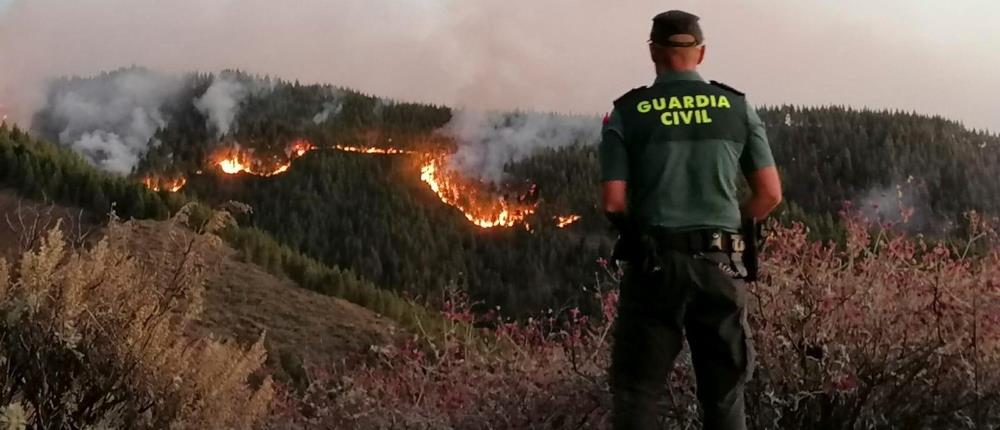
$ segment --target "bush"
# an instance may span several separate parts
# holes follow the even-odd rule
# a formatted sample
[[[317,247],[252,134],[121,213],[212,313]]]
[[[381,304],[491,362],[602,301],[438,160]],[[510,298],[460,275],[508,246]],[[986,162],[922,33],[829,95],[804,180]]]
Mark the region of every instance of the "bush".
[[[0,260],[0,406],[0,424],[8,428],[65,429],[96,428],[186,428],[207,429],[246,428],[267,412],[273,395],[269,378],[259,378],[255,388],[248,382],[265,361],[263,339],[247,350],[215,340],[185,334],[191,320],[200,310],[205,267],[212,262],[203,261],[196,250],[219,239],[209,234],[163,237],[171,246],[151,263],[143,263],[128,252],[125,243],[132,239],[128,224],[112,222],[104,239],[88,249],[71,249],[58,227],[51,230],[36,249],[25,252],[16,266]]]
[[[972,215],[973,237],[963,246],[950,246],[883,232],[873,236],[859,220],[845,219],[848,234],[843,244],[808,242],[805,227],[776,227],[766,249],[763,281],[750,286],[753,335],[757,352],[757,372],[747,389],[749,427],[761,429],[784,428],[992,428],[1000,425],[1000,248],[996,232]],[[445,316],[451,322],[446,337],[413,336],[390,348],[373,349],[371,363],[356,369],[311,369],[311,385],[302,393],[285,392],[273,428],[523,428],[607,428],[610,400],[606,380],[610,343],[608,333],[614,319],[617,296],[614,290],[596,294],[604,313],[590,319],[572,310],[518,323],[487,315],[491,330],[471,329],[473,316],[461,295],[448,302]],[[700,424],[689,355],[684,353],[670,377],[668,394],[663,401],[661,420],[663,428],[698,428]]]

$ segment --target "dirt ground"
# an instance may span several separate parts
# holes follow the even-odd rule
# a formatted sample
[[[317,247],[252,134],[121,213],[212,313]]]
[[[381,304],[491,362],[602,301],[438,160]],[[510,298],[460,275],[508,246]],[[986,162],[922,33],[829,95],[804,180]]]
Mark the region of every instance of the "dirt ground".
[[[222,244],[211,248],[199,249],[204,260],[214,262],[206,269],[207,277],[204,309],[197,328],[207,334],[245,344],[255,342],[262,332],[266,333],[266,343],[274,361],[281,354],[290,354],[306,363],[323,364],[351,362],[373,346],[388,343],[396,328],[390,321],[367,309],[341,299],[324,295],[300,288],[291,280],[271,275],[258,266],[239,261],[236,251]],[[46,231],[61,220],[66,237],[84,243],[97,241],[103,232],[99,219],[77,209],[41,204],[21,199],[11,191],[0,191],[0,255],[12,262],[31,241],[21,239],[24,231],[39,230]],[[136,258],[149,262],[165,250],[171,240],[183,240],[193,234],[184,228],[160,221],[136,221],[128,224],[132,231],[130,246]]]

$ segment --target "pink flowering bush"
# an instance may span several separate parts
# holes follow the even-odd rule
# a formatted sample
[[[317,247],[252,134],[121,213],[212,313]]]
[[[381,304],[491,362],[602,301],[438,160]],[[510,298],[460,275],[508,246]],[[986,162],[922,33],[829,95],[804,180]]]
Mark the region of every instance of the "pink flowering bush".
[[[987,428],[1000,424],[1000,252],[996,231],[975,214],[968,216],[972,237],[961,245],[933,244],[884,231],[874,237],[859,221],[848,219],[846,245],[842,248],[806,241],[803,227],[778,228],[768,246],[766,279],[750,288],[756,303],[751,320],[758,357],[758,373],[748,401],[758,427],[812,428],[817,427],[856,428]]]
[[[847,219],[847,237],[843,244],[807,242],[807,230],[800,225],[774,227],[765,251],[762,281],[749,286],[757,368],[746,395],[751,428],[990,428],[1000,425],[1000,255],[997,232],[975,215],[970,215],[971,239],[959,245],[936,244],[886,231],[873,235],[859,220]],[[460,428],[464,429],[565,428],[608,428],[611,398],[606,377],[617,294],[611,287],[619,274],[604,261],[598,261],[605,270],[594,297],[604,312],[590,317],[571,309],[522,322],[505,321],[497,312],[475,318],[462,294],[453,294],[446,303],[447,328],[442,336],[413,335],[389,347],[372,348],[369,363],[352,369],[311,369],[311,382],[304,392],[286,392],[270,428]],[[685,353],[678,359],[662,409],[663,428],[696,428],[700,425],[689,356]]]

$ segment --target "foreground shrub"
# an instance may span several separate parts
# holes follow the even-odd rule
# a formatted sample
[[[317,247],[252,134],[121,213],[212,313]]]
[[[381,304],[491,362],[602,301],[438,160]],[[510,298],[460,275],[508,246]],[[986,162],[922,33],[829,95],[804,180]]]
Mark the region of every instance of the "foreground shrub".
[[[131,232],[129,225],[112,222],[104,239],[87,250],[70,249],[58,228],[51,230],[36,249],[24,253],[16,266],[0,260],[0,407],[0,422],[7,428],[67,429],[90,428],[184,428],[207,429],[246,428],[267,411],[272,394],[269,380],[263,380],[255,390],[247,381],[262,365],[265,353],[261,341],[246,350],[218,341],[184,334],[191,320],[200,311],[204,270],[211,261],[203,261],[198,250],[219,240],[210,234],[192,235],[176,234],[176,229],[164,228],[160,237],[168,246],[150,264],[133,257],[126,248]]]
[[[838,245],[809,242],[803,226],[776,227],[767,250],[764,280],[749,287],[758,367],[747,393],[750,427],[761,429],[786,428],[990,428],[1000,425],[1000,255],[996,233],[973,216],[973,236],[967,246],[952,247],[885,233],[872,237],[864,225],[849,218],[846,243]],[[460,296],[449,302],[445,314],[453,323],[444,337],[415,336],[389,348],[373,348],[371,363],[358,369],[313,369],[311,383],[304,392],[283,392],[281,412],[271,428],[607,428],[610,401],[605,372],[617,296],[613,290],[595,295],[605,312],[590,320],[572,310],[517,324],[485,316],[495,329],[476,331],[467,323],[474,319]],[[662,410],[662,428],[700,428],[689,355],[679,357]]]
[[[749,403],[761,427],[778,426],[793,428],[986,428],[1000,425],[1000,245],[996,231],[974,214],[970,214],[971,239],[962,245],[934,244],[884,232],[874,237],[858,220],[848,220],[846,245],[841,248],[806,241],[806,231],[800,226],[777,230],[768,254],[768,280],[750,289],[758,304],[753,316],[755,343],[759,353],[758,374]]]

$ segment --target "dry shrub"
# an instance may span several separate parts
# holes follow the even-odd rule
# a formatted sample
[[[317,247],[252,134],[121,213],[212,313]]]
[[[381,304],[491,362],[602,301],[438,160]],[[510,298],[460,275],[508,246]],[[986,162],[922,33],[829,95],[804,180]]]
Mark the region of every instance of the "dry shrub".
[[[884,232],[873,237],[859,220],[848,220],[849,237],[845,245],[810,243],[802,226],[776,227],[766,251],[764,281],[750,286],[757,369],[747,393],[750,428],[792,428],[850,429],[857,428],[992,428],[1000,425],[1000,247],[996,232],[973,215],[973,235],[968,244],[952,247]],[[618,297],[614,291],[597,294],[605,313],[590,319],[573,312],[519,323],[504,322],[488,315],[496,329],[476,332],[468,323],[473,317],[461,299],[448,301],[445,315],[452,323],[442,339],[414,335],[389,348],[374,348],[370,364],[356,369],[312,369],[310,384],[304,392],[283,391],[280,411],[270,428],[467,428],[471,429],[532,428],[608,428],[610,397],[606,381],[610,330]],[[662,404],[661,428],[700,428],[689,354],[683,353],[667,383],[670,389]]]
[[[444,314],[447,321],[440,337],[423,334],[407,337],[388,347],[372,347],[368,365],[349,370],[309,367],[310,382],[307,389],[299,394],[283,390],[279,409],[269,428],[276,429],[308,428],[367,429],[398,428],[419,429],[484,428],[575,428],[599,417],[608,408],[603,376],[607,350],[586,348],[589,343],[603,343],[610,325],[590,323],[587,318],[574,311],[559,319],[555,314],[521,323],[504,320],[495,313],[479,320],[496,326],[488,332],[473,328],[474,317],[465,295],[451,291]]]
[[[104,238],[90,249],[69,248],[59,227],[49,231],[36,249],[24,253],[16,266],[0,260],[0,406],[0,422],[8,428],[70,429],[85,428],[184,428],[207,429],[246,428],[267,412],[273,393],[269,378],[251,386],[249,379],[260,369],[266,355],[261,340],[247,350],[217,340],[187,335],[190,321],[200,312],[205,268],[213,263],[202,258],[198,248],[217,244],[219,240],[210,233],[174,236],[172,227],[161,230],[170,247],[152,262],[142,262],[126,251],[132,230],[129,224],[112,221]],[[184,222],[189,210],[184,210],[174,222]],[[222,214],[212,218],[224,221]]]
[[[752,289],[758,306],[753,315],[755,341],[759,354],[759,371],[750,405],[758,423],[789,428],[984,428],[1000,424],[1000,245],[996,231],[975,214],[969,215],[972,237],[962,245],[933,244],[884,231],[875,236],[858,220],[848,219],[846,245],[842,248],[806,241],[806,231],[800,226],[777,230],[768,255],[768,278]]]

